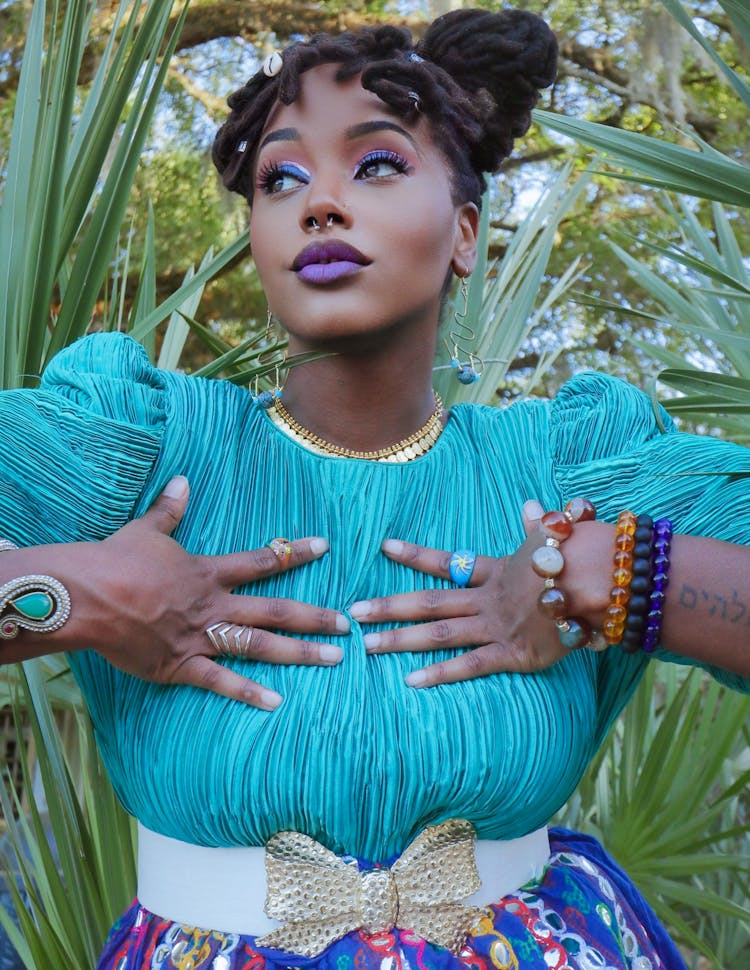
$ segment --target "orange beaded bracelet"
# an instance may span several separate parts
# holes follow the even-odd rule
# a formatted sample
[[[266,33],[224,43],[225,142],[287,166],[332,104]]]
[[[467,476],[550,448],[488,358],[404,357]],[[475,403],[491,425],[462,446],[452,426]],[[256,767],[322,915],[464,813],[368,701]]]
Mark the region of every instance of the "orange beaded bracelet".
[[[605,613],[605,618],[602,627],[602,635],[609,645],[621,643],[627,616],[627,606],[630,599],[633,574],[633,551],[635,544],[636,517],[630,510],[624,510],[618,517],[616,525],[613,582],[610,594],[610,602]]]

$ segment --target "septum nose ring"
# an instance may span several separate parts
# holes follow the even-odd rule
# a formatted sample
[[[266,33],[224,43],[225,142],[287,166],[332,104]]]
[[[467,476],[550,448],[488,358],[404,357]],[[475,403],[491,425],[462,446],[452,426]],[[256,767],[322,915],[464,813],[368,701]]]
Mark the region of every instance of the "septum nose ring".
[[[321,225],[318,221],[316,217],[311,217],[311,227],[314,232],[320,231]],[[331,228],[334,223],[334,216],[329,214],[326,221],[326,227]]]

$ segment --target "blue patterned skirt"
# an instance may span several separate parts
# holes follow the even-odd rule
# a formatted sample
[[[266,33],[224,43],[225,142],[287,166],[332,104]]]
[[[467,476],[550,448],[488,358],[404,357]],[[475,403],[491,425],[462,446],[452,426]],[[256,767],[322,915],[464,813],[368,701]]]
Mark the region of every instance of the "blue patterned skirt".
[[[551,857],[541,879],[489,906],[490,915],[475,924],[460,955],[432,946],[408,931],[398,930],[375,937],[354,931],[312,959],[257,946],[253,937],[200,930],[163,920],[135,902],[113,928],[96,970],[337,970],[606,970],[688,970],[655,914],[627,876],[592,837],[554,827],[550,831]]]

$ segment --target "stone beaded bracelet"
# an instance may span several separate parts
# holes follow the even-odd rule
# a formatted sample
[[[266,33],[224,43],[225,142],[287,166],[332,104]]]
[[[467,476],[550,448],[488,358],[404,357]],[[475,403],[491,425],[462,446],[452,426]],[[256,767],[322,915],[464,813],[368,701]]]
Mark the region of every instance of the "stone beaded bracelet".
[[[569,600],[565,592],[557,586],[555,581],[563,571],[565,562],[559,547],[571,534],[575,523],[581,521],[590,521],[596,519],[596,512],[592,503],[586,499],[576,498],[567,503],[563,511],[549,511],[540,518],[540,530],[545,538],[545,544],[532,552],[531,562],[534,572],[544,580],[544,588],[538,599],[538,606],[543,613],[553,619],[557,627],[561,644],[567,649],[571,650],[585,647],[592,641],[592,631],[586,620],[569,616]]]
[[[630,584],[630,596],[627,606],[627,614],[620,645],[625,652],[634,653],[641,649],[646,626],[646,618],[650,608],[650,600],[652,588],[653,526],[653,519],[648,515],[638,515],[636,519],[632,557],[632,578]]]
[[[663,620],[663,608],[669,579],[671,542],[673,534],[672,522],[667,518],[660,518],[654,524],[653,529],[652,586],[644,636],[642,642],[643,652],[652,653],[658,644]]]
[[[663,619],[663,608],[669,576],[672,523],[668,518],[662,518],[654,522],[649,515],[636,516],[627,510],[619,514],[616,526],[613,584],[603,626],[602,633],[608,644],[619,644],[625,652],[632,653],[642,650],[649,653],[654,651],[658,643]]]

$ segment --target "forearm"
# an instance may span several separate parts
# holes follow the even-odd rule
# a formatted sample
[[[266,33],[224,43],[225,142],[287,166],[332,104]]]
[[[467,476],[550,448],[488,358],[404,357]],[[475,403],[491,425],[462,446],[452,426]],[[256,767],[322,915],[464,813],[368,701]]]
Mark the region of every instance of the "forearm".
[[[750,677],[750,547],[699,536],[674,535],[671,545],[669,579],[663,610],[660,644],[672,653]],[[566,546],[566,576],[571,596],[571,614],[582,616],[595,628],[601,629],[610,600],[613,578],[614,526],[601,522],[579,524]]]
[[[679,535],[674,537],[672,544],[670,578],[665,604],[661,643],[670,651],[750,678],[750,548],[709,538]]]
[[[6,588],[6,584],[25,577],[39,576],[50,577],[62,585],[70,601],[70,612],[65,622],[56,629],[38,632],[24,628],[22,621],[15,636],[0,641],[0,663],[17,662],[56,652],[78,650],[92,645],[95,639],[92,635],[106,613],[106,595],[102,595],[104,584],[100,575],[98,584],[95,580],[98,559],[97,552],[98,543],[72,543],[38,546],[1,552],[0,557],[0,588]],[[5,622],[16,612],[6,597],[2,617]],[[53,603],[59,599],[53,592]],[[50,622],[43,622],[43,626],[49,626]]]

